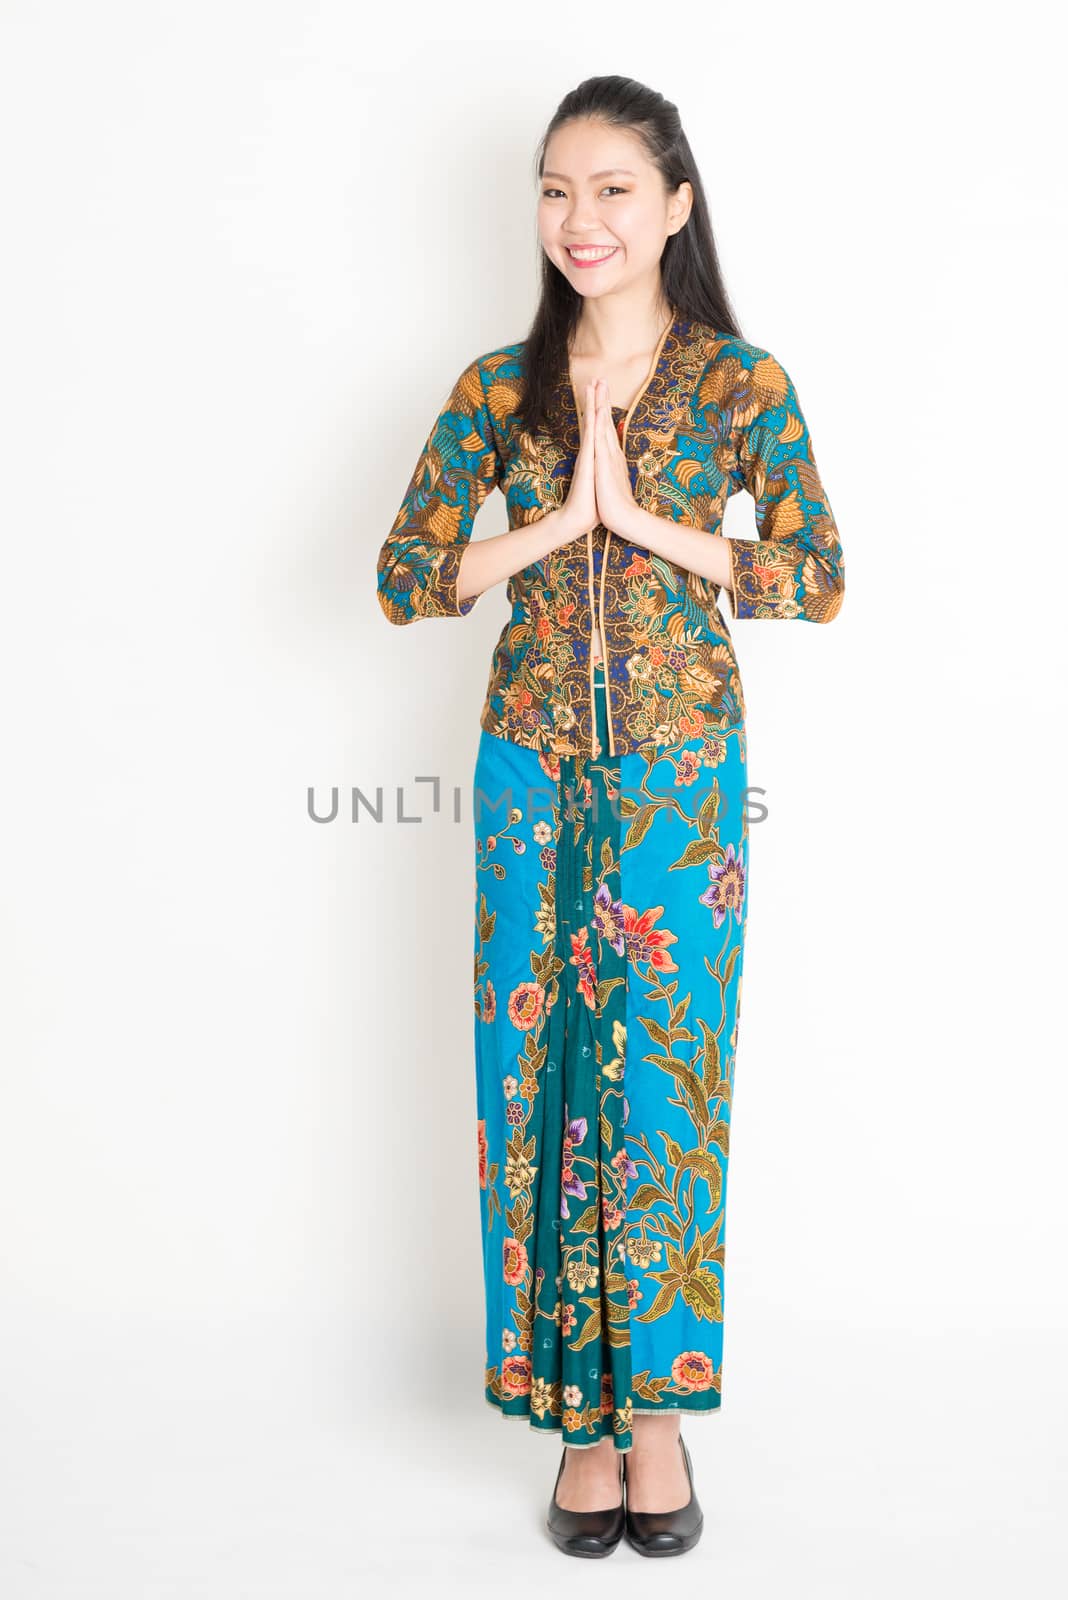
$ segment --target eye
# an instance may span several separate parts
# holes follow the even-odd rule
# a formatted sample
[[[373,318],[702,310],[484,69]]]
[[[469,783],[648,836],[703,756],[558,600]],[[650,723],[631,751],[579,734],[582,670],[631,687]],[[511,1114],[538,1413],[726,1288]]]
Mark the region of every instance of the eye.
[[[542,198],[550,198],[558,195],[562,195],[563,191],[553,188],[542,190]],[[612,192],[619,193],[624,193],[628,192],[625,187],[612,185],[607,185],[602,193]]]

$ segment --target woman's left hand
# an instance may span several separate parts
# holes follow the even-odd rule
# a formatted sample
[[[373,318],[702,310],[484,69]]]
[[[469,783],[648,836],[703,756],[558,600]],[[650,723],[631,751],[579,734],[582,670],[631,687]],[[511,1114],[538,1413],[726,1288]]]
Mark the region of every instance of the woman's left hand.
[[[598,518],[608,530],[625,538],[628,525],[632,525],[639,508],[633,497],[628,466],[612,417],[611,401],[607,383],[604,379],[598,379],[595,386],[596,419],[594,436],[595,446],[595,489]]]

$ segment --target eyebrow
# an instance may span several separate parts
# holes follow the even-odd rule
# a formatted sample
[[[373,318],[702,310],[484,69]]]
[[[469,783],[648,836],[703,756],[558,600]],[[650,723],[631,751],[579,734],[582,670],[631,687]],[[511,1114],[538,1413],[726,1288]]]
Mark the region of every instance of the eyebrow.
[[[619,168],[611,168],[590,174],[591,179],[616,174],[625,174],[631,176],[637,175],[629,169]],[[560,178],[566,181],[571,181],[567,176],[561,173],[545,170],[542,175],[543,179],[548,178]]]

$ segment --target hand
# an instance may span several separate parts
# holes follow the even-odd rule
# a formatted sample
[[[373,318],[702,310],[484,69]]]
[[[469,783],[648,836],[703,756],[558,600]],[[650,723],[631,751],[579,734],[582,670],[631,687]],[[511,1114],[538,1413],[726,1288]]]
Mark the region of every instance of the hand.
[[[639,508],[633,497],[628,466],[613,419],[608,385],[604,379],[598,379],[596,385],[596,407],[594,429],[595,469],[595,489],[598,520],[609,530],[625,537],[627,525],[632,525]]]
[[[587,384],[584,407],[580,422],[580,443],[568,495],[561,511],[561,529],[567,529],[561,542],[571,542],[574,538],[582,537],[597,524],[599,519],[595,488],[595,452],[594,440],[596,413],[593,384]]]

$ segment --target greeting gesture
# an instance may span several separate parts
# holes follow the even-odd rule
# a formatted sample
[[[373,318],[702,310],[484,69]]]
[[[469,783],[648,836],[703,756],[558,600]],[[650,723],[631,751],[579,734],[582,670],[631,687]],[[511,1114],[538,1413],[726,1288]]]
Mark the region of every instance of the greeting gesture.
[[[595,473],[595,434],[596,412],[593,384],[586,384],[584,409],[580,421],[580,443],[565,504],[568,526],[568,531],[563,536],[563,542],[569,542],[576,537],[582,537],[600,520],[596,496]]]
[[[628,466],[613,419],[608,385],[605,379],[598,379],[594,385],[596,409],[594,431],[595,465],[595,488],[598,518],[608,530],[624,536],[638,509],[632,493]]]
[[[614,425],[607,382],[603,378],[585,386],[585,404],[580,423],[580,442],[566,504],[568,530],[562,543],[582,536],[598,522],[622,537],[638,509],[632,493],[627,463]]]

